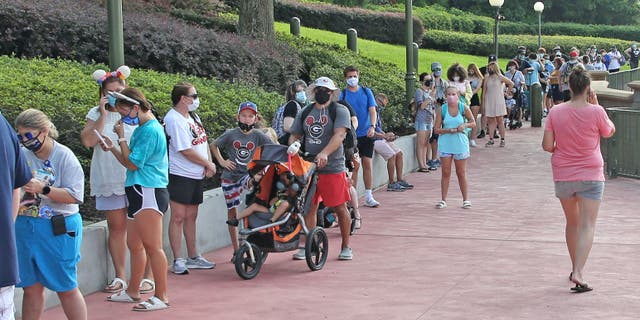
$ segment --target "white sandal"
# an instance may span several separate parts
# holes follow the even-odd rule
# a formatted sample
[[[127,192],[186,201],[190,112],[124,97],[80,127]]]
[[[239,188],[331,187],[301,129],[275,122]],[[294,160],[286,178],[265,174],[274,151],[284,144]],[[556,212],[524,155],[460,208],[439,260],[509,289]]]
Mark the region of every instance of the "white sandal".
[[[134,298],[128,295],[129,294],[125,291],[127,290],[123,290],[108,297],[107,296],[107,300],[112,302],[129,303],[136,303],[140,302],[141,298]]]
[[[115,293],[126,290],[128,287],[126,281],[120,278],[116,277],[103,289],[103,292],[110,293]]]
[[[150,297],[147,301],[142,302],[132,308],[133,311],[140,311],[144,312],[149,311],[153,311],[167,309],[170,307],[169,303],[166,303],[155,296]]]
[[[435,208],[440,209],[446,208],[447,206],[446,202],[444,200],[440,200],[442,201],[437,202],[435,206]]]
[[[464,200],[462,206],[463,209],[470,209],[472,206],[471,201],[467,200]]]
[[[151,293],[155,291],[155,283],[154,281],[150,279],[144,278],[141,282],[139,288],[140,294],[146,294]],[[149,288],[142,288],[146,285],[144,284],[147,284],[151,287]]]

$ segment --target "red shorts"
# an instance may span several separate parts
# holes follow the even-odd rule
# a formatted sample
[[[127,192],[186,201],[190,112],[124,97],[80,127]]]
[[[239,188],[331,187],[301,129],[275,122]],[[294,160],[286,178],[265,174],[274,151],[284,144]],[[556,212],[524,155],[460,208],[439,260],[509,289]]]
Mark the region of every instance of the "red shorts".
[[[326,207],[334,207],[345,203],[350,200],[349,185],[347,180],[346,173],[342,172],[341,173],[329,174],[318,174],[317,188],[312,201],[314,205],[322,201]]]

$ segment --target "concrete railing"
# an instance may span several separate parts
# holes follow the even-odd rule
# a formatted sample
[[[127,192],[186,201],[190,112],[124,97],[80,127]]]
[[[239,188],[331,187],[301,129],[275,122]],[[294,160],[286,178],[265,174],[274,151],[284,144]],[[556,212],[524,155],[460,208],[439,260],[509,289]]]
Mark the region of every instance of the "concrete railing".
[[[78,281],[81,292],[85,295],[100,291],[108,281],[114,277],[114,272],[108,251],[107,240],[107,227],[106,220],[83,227],[83,239],[81,249],[81,259],[78,265]],[[200,252],[207,252],[231,245],[226,225],[227,213],[224,197],[221,188],[217,188],[204,192],[204,203],[200,206],[197,224],[197,246]],[[415,156],[415,134],[399,138],[394,143],[404,152],[404,170],[405,174],[415,170],[418,166]],[[383,187],[388,181],[386,162],[378,155],[374,155],[373,166],[373,188]],[[164,217],[163,242],[168,261],[174,261],[169,244],[167,229],[169,222],[170,210]],[[46,309],[60,304],[57,295],[53,292],[46,290]],[[23,290],[16,288],[15,299],[18,317],[21,312]],[[363,194],[364,188],[362,180],[362,175],[360,172],[358,187],[359,196]],[[183,247],[182,252],[186,254],[186,248],[183,239]],[[129,263],[127,257],[127,270],[129,270]]]

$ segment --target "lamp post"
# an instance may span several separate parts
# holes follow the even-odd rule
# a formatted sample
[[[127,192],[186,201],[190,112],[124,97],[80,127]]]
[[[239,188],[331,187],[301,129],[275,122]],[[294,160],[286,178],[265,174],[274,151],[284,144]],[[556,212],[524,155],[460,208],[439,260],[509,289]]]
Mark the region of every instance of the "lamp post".
[[[405,81],[406,83],[405,102],[408,106],[415,90],[415,85],[416,73],[414,69],[413,59],[414,61],[413,52],[414,51],[413,44],[413,29],[412,6],[412,0],[405,0],[405,4],[406,40],[405,47],[406,45],[406,70]]]
[[[498,57],[498,41],[499,25],[499,21],[501,18],[499,11],[501,7],[504,3],[504,0],[489,0],[489,3],[491,6],[496,8],[495,23],[494,36],[494,40],[495,50],[496,60]]]
[[[539,29],[538,36],[538,48],[542,47],[541,46],[541,15],[544,9],[544,3],[540,1],[539,1],[534,4],[534,12],[535,10],[538,14]]]

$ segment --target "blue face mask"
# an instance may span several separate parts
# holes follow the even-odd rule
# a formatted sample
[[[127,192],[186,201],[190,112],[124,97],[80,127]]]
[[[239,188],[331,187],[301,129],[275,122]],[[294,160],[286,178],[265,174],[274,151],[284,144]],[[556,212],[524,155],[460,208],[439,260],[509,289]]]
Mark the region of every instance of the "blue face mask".
[[[126,124],[129,125],[134,126],[139,124],[139,118],[136,114],[136,117],[131,117],[130,115],[130,111],[129,114],[126,115],[121,118],[121,121]]]
[[[114,96],[108,95],[107,96],[108,100],[108,104],[112,107],[115,107],[116,102],[116,98]]]
[[[305,92],[303,91],[298,91],[300,92],[296,92],[296,101],[298,101],[300,103],[305,103],[307,101],[307,97]]]

